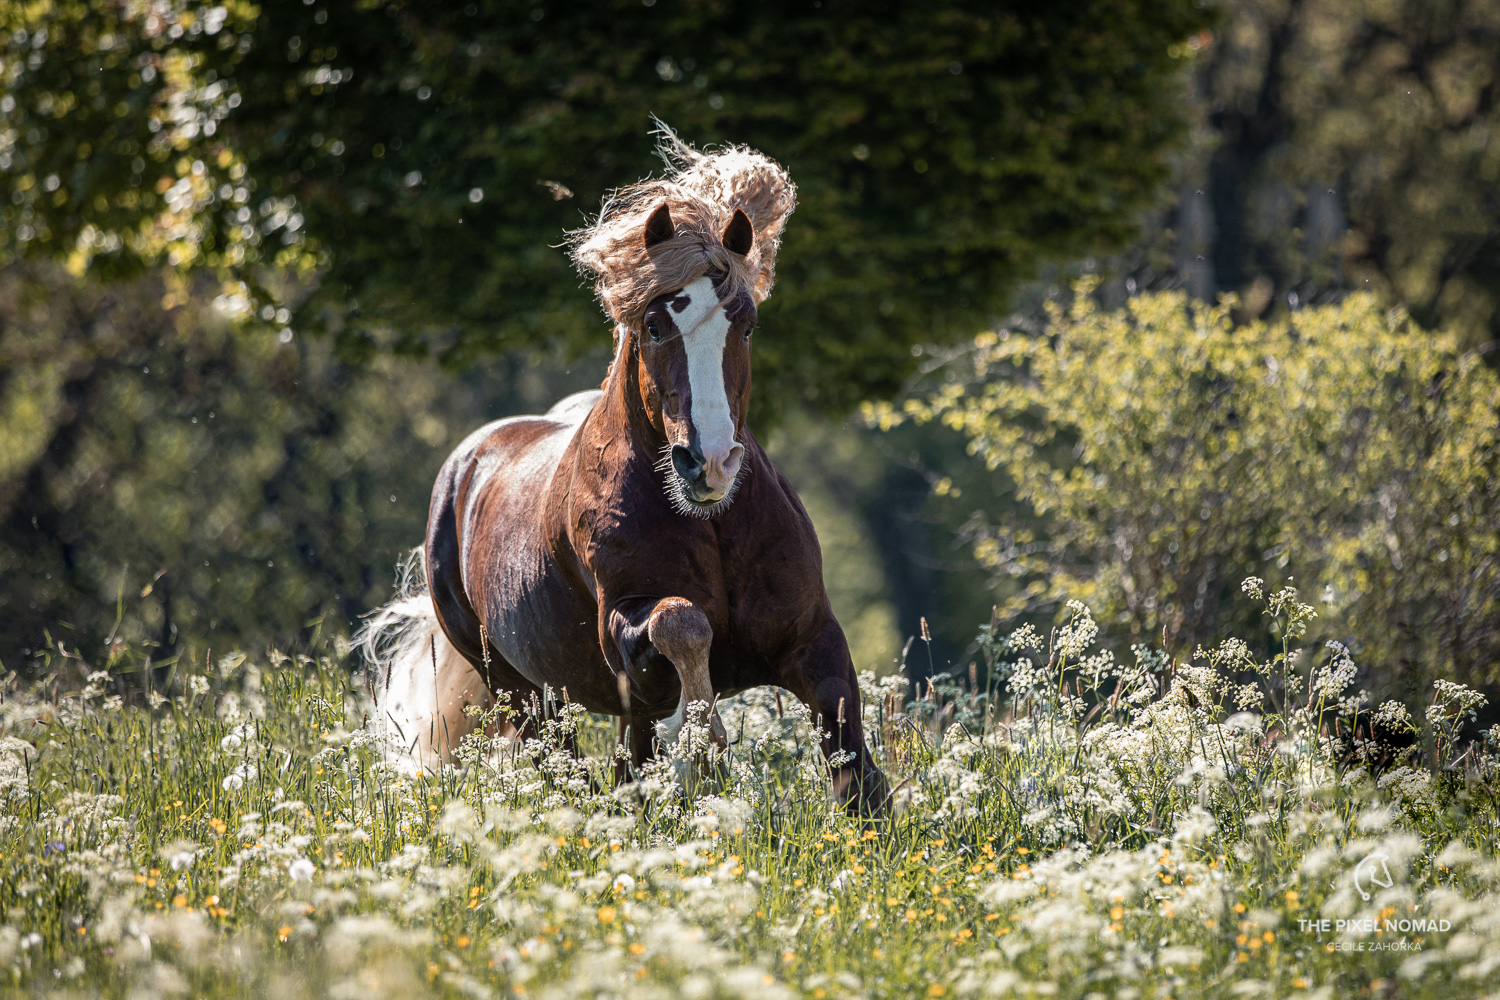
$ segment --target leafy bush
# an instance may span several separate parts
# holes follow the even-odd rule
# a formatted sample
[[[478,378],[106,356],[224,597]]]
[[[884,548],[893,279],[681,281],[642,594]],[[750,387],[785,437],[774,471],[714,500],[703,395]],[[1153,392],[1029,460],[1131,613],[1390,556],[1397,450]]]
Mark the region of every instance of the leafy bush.
[[[1055,610],[1073,593],[1100,609],[1100,623],[1122,643],[1161,641],[1179,650],[1249,625],[1235,602],[1238,581],[1249,575],[1296,581],[1305,593],[1321,595],[1318,632],[1347,642],[1382,681],[1424,686],[1428,676],[1493,679],[1500,655],[1500,379],[1473,354],[1460,354],[1449,335],[1425,331],[1364,295],[1265,322],[1234,325],[1232,298],[1210,307],[1177,293],[1142,295],[1117,312],[1098,310],[1084,283],[1069,308],[1050,304],[1045,330],[982,333],[946,367],[949,382],[902,407],[868,405],[868,420],[887,427],[903,419],[938,420],[966,435],[970,452],[994,471],[997,501],[1013,493],[1023,516],[1004,522],[981,509],[971,526],[974,554],[1000,580],[1020,583],[1001,612]]]
[[[761,688],[721,704],[732,743],[718,777],[685,792],[676,776],[695,760],[671,755],[626,786],[612,782],[612,727],[563,704],[523,743],[471,735],[463,768],[415,774],[365,725],[368,699],[331,658],[254,662],[236,653],[133,706],[112,693],[117,678],[98,670],[60,699],[51,683],[6,691],[0,708],[0,977],[28,995],[527,996],[735,997],[1350,996],[1397,984],[1404,997],[1477,997],[1490,988],[1500,947],[1499,763],[1495,741],[1464,747],[1451,735],[1483,699],[1460,684],[1439,685],[1426,716],[1444,735],[1429,754],[1373,745],[1345,650],[1329,649],[1306,688],[1281,684],[1293,643],[1312,613],[1289,589],[1268,594],[1250,580],[1245,587],[1277,625],[1283,653],[1260,659],[1236,638],[1181,662],[1143,647],[1127,662],[1096,648],[1097,625],[1081,603],[1048,645],[1031,628],[983,640],[1013,693],[1005,705],[978,691],[906,702],[901,678],[862,677],[875,750],[898,783],[895,816],[865,826],[828,807],[828,776],[806,711]],[[1359,873],[1368,857],[1385,861],[1377,883]],[[676,749],[704,747],[688,727]],[[1377,755],[1392,763],[1377,775],[1363,762]],[[567,749],[575,741],[597,753],[582,760]]]

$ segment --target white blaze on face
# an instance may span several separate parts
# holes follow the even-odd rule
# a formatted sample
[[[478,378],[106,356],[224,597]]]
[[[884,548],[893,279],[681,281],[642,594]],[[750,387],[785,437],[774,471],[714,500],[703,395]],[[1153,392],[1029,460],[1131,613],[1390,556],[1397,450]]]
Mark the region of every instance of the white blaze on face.
[[[682,337],[687,359],[690,396],[690,415],[704,459],[707,486],[716,492],[727,491],[739,469],[743,448],[735,439],[735,428],[726,391],[723,358],[730,323],[711,279],[706,277],[696,280],[681,290],[671,308],[673,320]],[[687,303],[678,311],[684,299]]]

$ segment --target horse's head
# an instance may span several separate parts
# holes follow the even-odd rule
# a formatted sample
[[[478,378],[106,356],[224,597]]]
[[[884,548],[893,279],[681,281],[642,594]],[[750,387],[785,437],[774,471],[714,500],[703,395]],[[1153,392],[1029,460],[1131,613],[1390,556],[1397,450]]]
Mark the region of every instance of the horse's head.
[[[666,478],[668,492],[679,512],[708,518],[730,505],[739,479],[745,449],[740,440],[750,394],[750,340],[757,313],[750,290],[739,288],[721,272],[709,272],[650,301],[637,332],[639,348],[636,352],[641,399],[649,420],[667,439],[659,467]],[[752,247],[754,235],[750,219],[738,210],[720,238],[726,251],[743,256]],[[648,246],[672,238],[674,229],[670,211],[664,203],[649,218],[643,238]]]

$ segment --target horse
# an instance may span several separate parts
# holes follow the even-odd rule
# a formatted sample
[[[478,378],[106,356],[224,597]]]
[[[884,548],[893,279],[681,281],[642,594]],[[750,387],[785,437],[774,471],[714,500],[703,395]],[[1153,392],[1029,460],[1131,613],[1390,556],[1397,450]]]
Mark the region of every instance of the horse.
[[[379,708],[424,761],[444,760],[474,723],[465,706],[491,704],[490,691],[507,693],[510,706],[538,705],[556,691],[593,712],[619,716],[619,741],[629,750],[623,780],[677,738],[692,705],[706,716],[711,742],[723,749],[727,738],[716,708],[718,698],[761,685],[780,685],[808,706],[819,730],[836,800],[853,813],[876,814],[887,808],[888,786],[864,739],[860,692],[846,638],[828,602],[816,532],[796,492],[746,425],[751,389],[751,350],[758,306],[770,292],[780,234],[796,192],[782,167],[744,146],[702,153],[668,133],[662,150],[669,172],[613,193],[594,224],[570,235],[574,260],[597,278],[596,293],[615,324],[613,357],[601,388],[569,396],[544,414],[501,419],[472,432],[447,458],[435,480],[422,556],[425,582],[385,609],[366,628],[366,650],[389,661]]]

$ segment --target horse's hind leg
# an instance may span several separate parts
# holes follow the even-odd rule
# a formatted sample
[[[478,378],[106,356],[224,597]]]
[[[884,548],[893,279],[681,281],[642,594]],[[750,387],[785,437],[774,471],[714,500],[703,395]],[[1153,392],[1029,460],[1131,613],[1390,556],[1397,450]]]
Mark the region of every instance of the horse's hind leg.
[[[491,647],[488,661],[485,665],[495,690],[506,693],[509,712],[506,717],[496,728],[494,734],[509,739],[514,744],[524,746],[525,741],[542,737],[542,721],[554,715],[557,708],[567,700],[566,690],[543,689],[520,674]],[[563,738],[562,747],[575,757],[582,757],[576,733],[571,731]],[[533,763],[541,764],[541,757],[532,754]]]
[[[633,772],[654,756],[654,726],[633,711],[618,718],[618,741],[628,756],[616,759],[615,778],[617,785],[625,784],[636,776]]]

